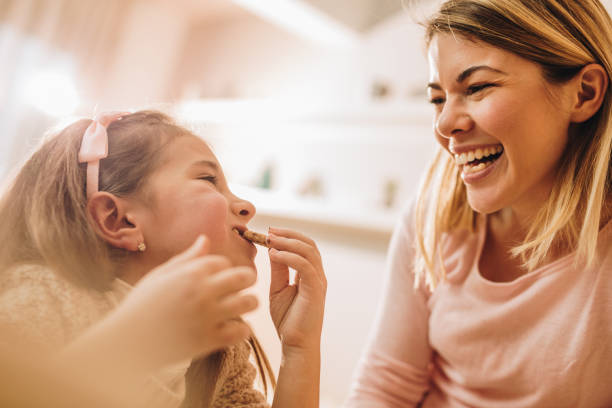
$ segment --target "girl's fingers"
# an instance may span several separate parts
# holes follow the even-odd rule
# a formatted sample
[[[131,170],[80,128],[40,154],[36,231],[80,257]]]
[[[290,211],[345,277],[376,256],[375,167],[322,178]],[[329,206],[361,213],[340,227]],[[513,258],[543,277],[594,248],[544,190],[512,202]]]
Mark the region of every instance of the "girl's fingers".
[[[210,241],[207,237],[203,235],[199,235],[192,245],[183,252],[176,255],[166,262],[166,265],[175,265],[179,263],[187,261],[209,253],[210,245]]]
[[[309,261],[318,276],[319,279],[323,284],[325,288],[327,284],[321,257],[314,241],[300,233],[290,230],[270,229],[271,233],[269,234],[270,246],[275,249],[285,252],[291,252],[299,255]],[[280,232],[286,235],[284,236],[280,236],[275,233]]]
[[[298,271],[300,281],[305,283],[313,287],[317,286],[317,284],[321,284],[321,278],[317,272],[316,268],[306,259],[299,255],[291,252],[280,251],[273,248],[269,251],[271,261],[283,264]]]
[[[192,276],[196,284],[201,281],[204,281],[223,270],[230,269],[232,265],[228,258],[218,255],[207,255],[171,265],[171,270],[187,274]]]
[[[237,318],[244,314],[252,311],[257,308],[259,303],[257,298],[255,295],[242,293],[230,296],[228,296],[220,301],[218,309],[219,311],[218,315],[219,319],[223,321],[234,318]]]
[[[255,284],[257,277],[256,272],[251,267],[234,267],[221,271],[210,276],[203,284],[207,285],[212,295],[218,298],[221,298],[248,288]]]
[[[293,238],[288,238],[271,233],[269,236],[270,247],[274,248],[281,251],[292,252],[297,254],[305,258],[316,268],[320,270],[323,270],[321,257],[316,248],[304,241]]]
[[[272,256],[272,248],[270,248],[268,253],[270,260],[271,272],[270,295],[273,295],[281,291],[289,285],[289,270],[288,266],[280,262],[275,261]]]
[[[218,325],[215,335],[220,347],[226,347],[230,345],[238,343],[248,338],[251,334],[251,329],[244,321],[237,319],[231,319],[223,322]]]
[[[278,228],[274,228],[270,227],[268,232],[275,235],[298,240],[302,241],[306,243],[315,249],[317,253],[319,253],[318,248],[314,240],[299,232],[287,229]]]

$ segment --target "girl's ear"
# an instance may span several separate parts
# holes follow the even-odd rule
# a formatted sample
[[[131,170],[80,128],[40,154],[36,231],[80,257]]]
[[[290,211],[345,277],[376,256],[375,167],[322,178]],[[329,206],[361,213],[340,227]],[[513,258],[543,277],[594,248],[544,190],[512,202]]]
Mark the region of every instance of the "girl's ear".
[[[574,79],[576,85],[575,92],[576,99],[571,112],[571,122],[576,123],[580,123],[588,120],[599,110],[606,94],[608,83],[608,75],[604,68],[598,64],[593,63],[584,66]]]
[[[140,225],[128,211],[128,202],[124,199],[119,198],[107,192],[96,192],[89,199],[87,205],[87,210],[93,222],[94,229],[99,236],[111,245],[117,248],[121,248],[131,251],[138,251],[138,245],[144,242],[143,234]]]

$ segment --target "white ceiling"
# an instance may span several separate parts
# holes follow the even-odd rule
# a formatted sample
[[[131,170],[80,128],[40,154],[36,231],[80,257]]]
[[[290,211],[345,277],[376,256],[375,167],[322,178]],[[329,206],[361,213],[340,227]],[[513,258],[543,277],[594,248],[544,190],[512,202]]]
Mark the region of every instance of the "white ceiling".
[[[233,17],[245,13],[243,9],[230,0],[180,0],[181,5],[186,8],[193,17],[199,20],[220,20]]]
[[[305,0],[301,0],[315,7],[355,31],[364,32],[381,21],[402,10],[402,0]]]
[[[314,8],[347,28],[356,32],[364,32],[371,28],[378,23],[403,10],[411,7],[415,4],[429,1],[431,0],[283,0],[289,3],[301,4],[305,8]],[[246,10],[240,5],[231,0],[181,0],[181,4],[198,20],[220,20],[249,14],[251,12]],[[268,2],[271,7],[275,7],[274,1],[258,0],[262,6]]]

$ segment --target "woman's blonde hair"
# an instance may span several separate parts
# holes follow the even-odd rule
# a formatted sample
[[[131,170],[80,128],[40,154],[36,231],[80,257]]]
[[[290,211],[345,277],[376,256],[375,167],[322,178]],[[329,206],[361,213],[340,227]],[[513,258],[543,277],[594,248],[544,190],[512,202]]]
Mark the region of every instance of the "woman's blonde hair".
[[[573,78],[586,64],[597,63],[604,67],[610,79],[612,71],[612,21],[599,0],[449,0],[442,4],[439,10],[426,24],[427,45],[437,33],[446,33],[484,42],[539,64],[546,80],[553,85],[563,83]],[[611,92],[607,87],[601,109],[586,122],[570,127],[569,141],[561,159],[553,189],[531,224],[525,240],[513,249],[512,254],[520,258],[528,272],[544,263],[551,249],[577,250],[577,260],[590,264],[595,259],[596,243],[603,211],[611,191],[610,160],[612,143],[611,114]],[[467,202],[466,190],[452,158],[440,148],[423,180],[416,208],[417,255],[416,262],[417,283],[423,281],[433,288],[444,276],[444,269],[440,261],[440,241],[443,233],[464,229],[474,230],[476,215]]]
[[[83,119],[44,139],[42,144],[25,163],[8,186],[0,201],[0,257],[0,272],[22,264],[43,264],[75,285],[102,291],[110,289],[116,270],[130,252],[112,247],[97,235],[88,219],[86,208],[86,163],[80,164],[77,159],[83,135],[91,120]],[[147,201],[147,179],[164,159],[163,148],[179,137],[198,137],[186,129],[176,124],[169,116],[157,111],[138,111],[108,125],[108,157],[100,161],[99,190],[108,192],[120,197],[133,196]],[[187,377],[187,395],[184,407],[206,407],[210,401],[224,356],[223,351],[193,362]],[[254,352],[266,393],[269,378],[273,389],[275,381],[267,359],[256,339],[253,335],[249,341]]]

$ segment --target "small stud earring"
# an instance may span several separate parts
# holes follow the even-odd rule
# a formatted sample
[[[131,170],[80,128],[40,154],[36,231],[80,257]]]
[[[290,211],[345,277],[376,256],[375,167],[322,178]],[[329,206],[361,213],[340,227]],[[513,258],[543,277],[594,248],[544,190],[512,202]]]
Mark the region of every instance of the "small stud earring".
[[[138,251],[143,252],[146,250],[146,246],[144,242],[140,242],[142,243],[139,243],[137,247],[138,249]]]

